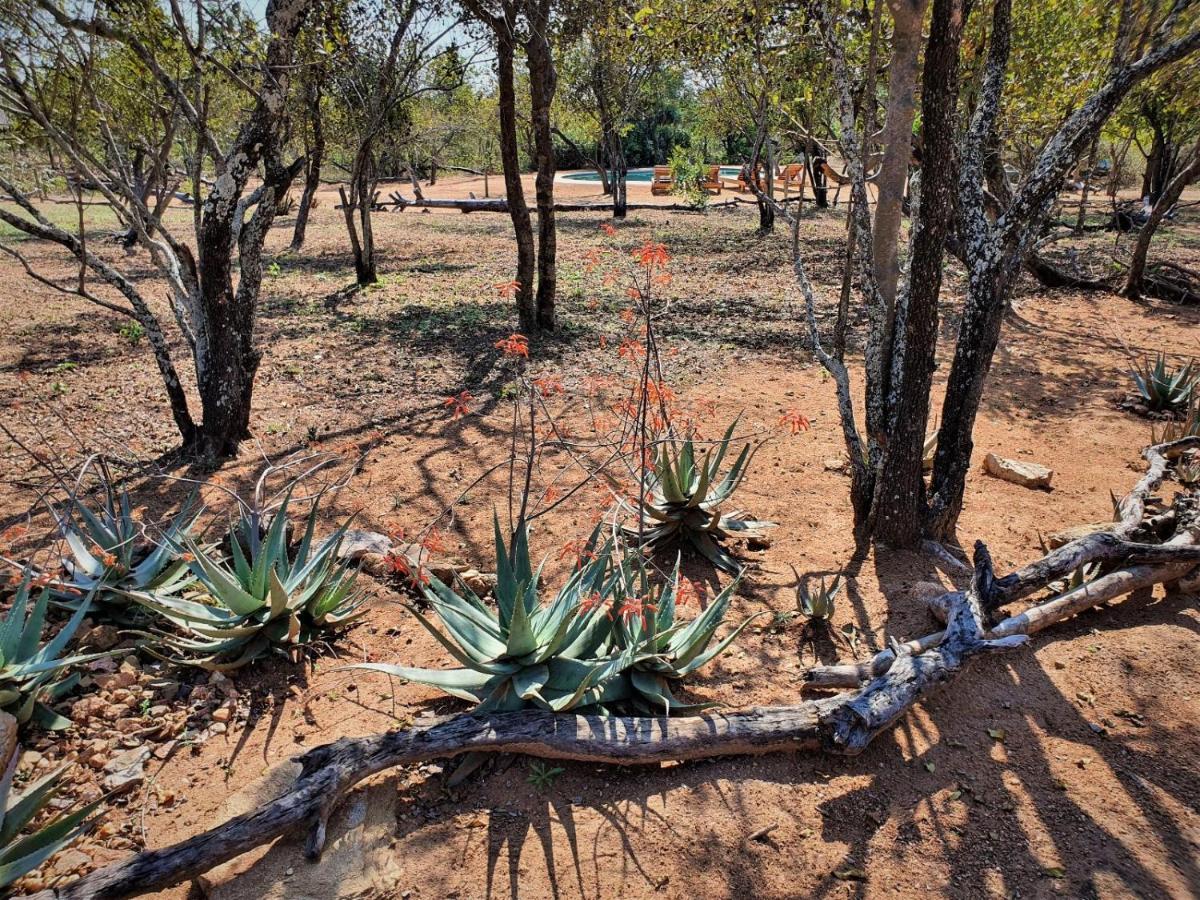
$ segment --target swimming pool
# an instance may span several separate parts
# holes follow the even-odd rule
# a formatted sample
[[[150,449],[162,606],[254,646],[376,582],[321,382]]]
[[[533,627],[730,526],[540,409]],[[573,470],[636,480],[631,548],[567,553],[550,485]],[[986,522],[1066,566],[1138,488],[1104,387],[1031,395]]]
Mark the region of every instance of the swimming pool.
[[[630,182],[641,182],[648,183],[652,180],[653,170],[652,166],[647,168],[637,168],[628,170],[626,180]],[[600,181],[599,173],[592,171],[588,171],[561,175],[562,180],[581,182],[591,182],[596,183]],[[720,166],[720,177],[733,180],[737,178],[741,170],[741,166]]]

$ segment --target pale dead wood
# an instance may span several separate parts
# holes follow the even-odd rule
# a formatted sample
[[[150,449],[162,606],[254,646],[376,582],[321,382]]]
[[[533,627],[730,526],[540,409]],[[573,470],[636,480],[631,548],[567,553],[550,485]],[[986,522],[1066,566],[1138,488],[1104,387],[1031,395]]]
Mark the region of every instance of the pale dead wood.
[[[1188,575],[1200,560],[1194,517],[1173,515],[1176,533],[1163,543],[1144,543],[1132,538],[1157,534],[1145,519],[1148,498],[1161,485],[1171,460],[1200,447],[1200,438],[1192,437],[1149,447],[1142,454],[1150,465],[1131,491],[1117,503],[1120,520],[1109,529],[1084,536],[1049,553],[1042,558],[997,581],[993,598],[996,605],[986,612],[1028,596],[1071,574],[1084,565],[1097,562],[1121,567],[1075,589],[999,622],[988,633],[989,637],[1001,638],[1019,634],[1030,635],[1098,605],[1155,584],[1176,582]],[[812,668],[805,674],[808,685],[820,688],[852,688],[886,673],[898,657],[923,653],[942,642],[945,633],[937,632],[903,643],[896,643],[865,661]],[[957,594],[952,592],[930,598],[927,602],[931,612],[942,621]]]

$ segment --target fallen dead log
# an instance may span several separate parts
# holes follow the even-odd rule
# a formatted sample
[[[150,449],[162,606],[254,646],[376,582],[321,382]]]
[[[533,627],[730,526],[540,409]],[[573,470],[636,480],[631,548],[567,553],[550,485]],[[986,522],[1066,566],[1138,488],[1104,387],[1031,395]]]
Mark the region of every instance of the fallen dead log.
[[[409,199],[394,191],[388,201],[378,202],[375,206],[380,209],[389,207],[402,212],[408,208],[457,209],[465,214],[479,212],[508,213],[507,199],[501,198],[485,199],[477,198],[455,199]],[[731,208],[739,202],[735,198],[728,201],[697,207],[685,204],[626,203],[626,209],[630,211],[647,210],[681,212],[703,212],[714,209]],[[580,203],[556,202],[553,209],[557,212],[594,212],[611,213],[613,209],[612,203]]]
[[[804,750],[855,756],[928,694],[953,679],[976,655],[1013,649],[1026,641],[1024,635],[990,641],[982,637],[982,616],[996,585],[989,553],[977,543],[973,586],[950,603],[944,640],[927,653],[899,660],[888,673],[857,692],[785,706],[676,718],[578,716],[532,711],[457,716],[429,724],[359,739],[344,738],[300,756],[301,773],[291,789],[272,802],[170,847],[140,852],[124,862],[100,869],[64,886],[31,895],[38,900],[113,900],[167,888],[287,834],[307,828],[306,857],[318,859],[324,847],[328,818],[347,793],[366,778],[395,766],[470,753],[518,752],[545,758],[627,765],[640,765],[732,755]]]
[[[1078,538],[998,581],[991,596],[994,606],[983,611],[987,613],[1039,591],[1090,563],[1122,567],[1048,601],[999,622],[987,632],[988,637],[1004,638],[1019,634],[1030,635],[1105,602],[1154,585],[1179,581],[1200,563],[1196,530],[1199,526],[1189,498],[1170,520],[1177,532],[1160,545],[1130,540],[1143,530],[1148,498],[1163,482],[1169,462],[1192,450],[1200,449],[1200,437],[1191,437],[1149,447],[1142,454],[1150,465],[1134,487],[1118,504],[1119,521],[1108,529]],[[884,676],[899,657],[922,654],[941,643],[943,632],[936,632],[904,643],[896,642],[867,660],[853,663],[813,667],[804,675],[809,686],[828,689],[853,688],[870,679]],[[956,596],[954,592],[930,598],[928,604],[935,617],[945,620],[945,610]]]

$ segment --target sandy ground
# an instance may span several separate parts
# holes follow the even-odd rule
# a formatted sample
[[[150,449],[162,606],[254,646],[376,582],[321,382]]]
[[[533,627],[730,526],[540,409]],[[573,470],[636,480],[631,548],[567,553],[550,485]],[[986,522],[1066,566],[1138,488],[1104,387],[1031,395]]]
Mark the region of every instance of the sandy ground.
[[[982,897],[1186,897],[1200,895],[1200,711],[1196,641],[1200,618],[1193,598],[1137,596],[1049,631],[1015,654],[985,661],[853,761],[786,754],[628,771],[570,763],[544,792],[529,784],[530,761],[513,757],[456,790],[445,789],[438,765],[381,774],[339,817],[325,863],[311,867],[290,840],[216,878],[218,897]],[[367,452],[360,472],[329,508],[329,523],[355,512],[360,528],[421,527],[507,450],[511,407],[502,397],[507,375],[493,346],[515,319],[494,286],[512,278],[511,234],[506,216],[410,211],[376,216],[382,284],[357,293],[333,192],[323,191],[304,255],[285,255],[291,220],[280,221],[269,241],[276,265],[265,282],[259,334],[264,353],[252,420],[257,442],[215,476],[225,487],[248,490],[264,459],[306,447]],[[770,434],[736,503],[779,526],[772,547],[757,554],[729,618],[795,611],[795,575],[843,570],[852,549],[846,478],[834,469],[843,452],[831,387],[806,348],[782,235],[759,237],[753,206],[700,215],[640,211],[617,229],[620,249],[662,240],[674,255],[664,342],[677,349],[668,376],[685,402],[713,401],[713,431],[736,415]],[[1121,408],[1132,353],[1196,353],[1198,311],[1098,294],[1049,293],[1021,284],[985,395],[960,535],[962,546],[986,539],[1002,572],[1037,556],[1040,534],[1111,517],[1110,496],[1136,481],[1150,424]],[[371,612],[315,667],[274,662],[234,675],[236,712],[224,731],[151,761],[147,785],[113,805],[109,829],[83,844],[91,866],[191,835],[254,803],[255,781],[301,749],[463,708],[428,689],[335,670],[340,658],[443,665],[443,652],[403,611],[395,587],[370,580]],[[14,437],[71,461],[93,447],[146,465],[175,443],[148,350],[118,335],[119,319],[30,283],[9,259],[0,260],[0,393]],[[693,681],[690,694],[732,708],[793,702],[813,661],[851,658],[932,628],[916,597],[919,582],[955,580],[915,553],[876,553],[848,580],[827,639],[815,640],[796,619],[763,619]],[[586,377],[612,370],[626,300],[583,263],[602,240],[597,213],[560,216],[560,335],[533,345],[533,364],[564,377],[563,417],[579,416]],[[496,474],[471,492],[450,533],[451,554],[489,570],[491,509],[506,502],[505,478]],[[827,309],[836,301],[844,221],[841,209],[807,216],[800,236]],[[535,554],[551,554],[551,584],[566,566],[553,558],[566,534],[582,534],[595,511],[584,501],[558,509],[533,535]],[[4,528],[31,504],[39,467],[5,438]],[[1054,490],[1031,491],[984,476],[979,464],[988,451],[1052,466]],[[945,289],[937,390],[948,368],[963,282],[953,267]],[[173,708],[211,725],[205,678],[186,672]],[[1194,262],[1200,254],[1195,212],[1164,236],[1163,251]],[[185,491],[172,481],[148,477],[134,481],[137,502],[163,510]],[[86,723],[42,750],[51,759],[107,734],[100,725]],[[445,179],[428,196],[483,195],[482,179]],[[479,400],[472,415],[451,421],[442,401],[466,388]],[[793,407],[808,416],[813,430],[793,437],[777,429],[779,415]],[[53,248],[24,243],[32,262],[70,272]],[[564,184],[559,195],[600,200],[593,185]],[[694,562],[688,571],[711,592],[720,579]],[[649,200],[647,188],[630,184],[630,200]],[[776,825],[762,841],[747,835]],[[150,279],[146,259],[131,260]]]

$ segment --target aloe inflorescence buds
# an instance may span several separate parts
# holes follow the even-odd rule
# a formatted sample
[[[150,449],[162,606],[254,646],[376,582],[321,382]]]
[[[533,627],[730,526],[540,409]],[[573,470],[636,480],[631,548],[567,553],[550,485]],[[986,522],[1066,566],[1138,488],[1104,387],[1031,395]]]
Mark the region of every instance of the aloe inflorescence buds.
[[[736,419],[721,439],[699,455],[695,442],[690,437],[681,442],[664,441],[642,484],[644,498],[635,500],[640,525],[625,528],[626,537],[639,541],[649,552],[688,545],[719,568],[735,574],[741,571],[742,565],[722,547],[720,542],[729,537],[759,537],[776,523],[748,519],[739,512],[722,513],[720,507],[730,498],[745,476],[753,453],[750,444],[744,445],[730,469],[722,475],[721,467],[728,453],[737,423]]]

